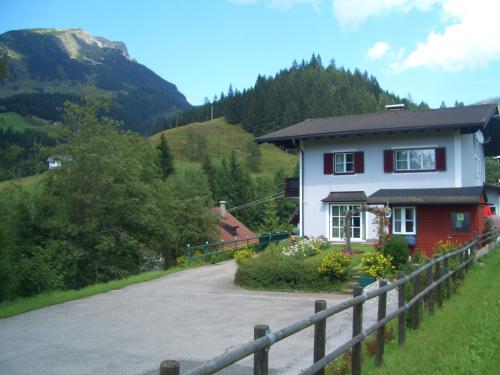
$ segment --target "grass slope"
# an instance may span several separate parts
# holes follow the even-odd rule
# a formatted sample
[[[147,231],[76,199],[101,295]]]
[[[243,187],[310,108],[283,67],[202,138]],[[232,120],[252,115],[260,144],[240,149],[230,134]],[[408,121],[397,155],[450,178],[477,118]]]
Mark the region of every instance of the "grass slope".
[[[40,125],[34,123],[28,120],[24,117],[14,112],[5,112],[0,114],[0,127],[5,128],[12,127],[13,130],[20,132],[24,131],[26,129],[33,129],[43,131],[45,131],[44,127]]]
[[[363,374],[378,375],[397,375],[401,374],[410,375],[463,375],[500,374],[500,362],[498,358],[500,347],[500,289],[498,285],[498,278],[500,267],[500,247],[497,247],[491,254],[481,259],[466,276],[465,280],[451,300],[445,303],[442,309],[437,309],[434,317],[425,319],[420,329],[409,333],[404,348],[398,349],[397,339],[390,343],[386,348],[383,367],[375,369],[372,361],[365,361],[366,366],[363,370]]]
[[[79,290],[56,291],[27,298],[20,298],[13,301],[9,301],[0,303],[0,319],[6,318],[30,311],[49,306],[62,303],[73,300],[88,297],[97,294],[123,288],[130,285],[148,281],[155,279],[177,272],[187,269],[183,266],[177,266],[164,271],[152,271],[139,274],[123,279],[115,280],[105,283],[101,283],[92,285]]]
[[[254,139],[253,135],[245,131],[238,125],[232,125],[227,123],[224,118],[218,118],[211,121],[200,123],[194,123],[162,132],[151,136],[150,140],[156,144],[159,140],[161,133],[165,134],[169,146],[177,163],[181,164],[189,161],[186,158],[184,150],[188,146],[187,141],[189,131],[193,131],[206,137],[208,149],[208,153],[214,162],[223,157],[229,158],[232,151],[234,150],[239,160],[243,162],[246,160],[245,146],[248,141]],[[280,168],[290,175],[294,172],[298,158],[295,154],[287,154],[276,146],[269,144],[264,144],[259,146],[262,152],[261,165],[260,169],[262,174],[272,174]]]

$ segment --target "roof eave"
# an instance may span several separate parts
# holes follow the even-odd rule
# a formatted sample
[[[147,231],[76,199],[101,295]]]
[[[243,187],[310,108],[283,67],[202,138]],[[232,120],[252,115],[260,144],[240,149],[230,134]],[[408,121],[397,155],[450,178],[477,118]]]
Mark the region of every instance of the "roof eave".
[[[256,143],[268,143],[281,144],[288,141],[293,143],[294,140],[303,139],[319,138],[339,136],[360,135],[379,133],[383,133],[385,134],[389,133],[411,131],[429,130],[452,129],[481,128],[485,125],[484,121],[479,123],[457,124],[443,125],[425,126],[397,128],[389,128],[373,129],[354,131],[333,132],[302,135],[298,135],[279,137],[267,137],[265,136],[256,138]]]

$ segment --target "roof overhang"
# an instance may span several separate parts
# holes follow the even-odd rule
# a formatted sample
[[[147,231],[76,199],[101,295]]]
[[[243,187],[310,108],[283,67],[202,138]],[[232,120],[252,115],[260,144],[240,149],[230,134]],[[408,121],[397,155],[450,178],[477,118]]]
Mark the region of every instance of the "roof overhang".
[[[413,189],[380,189],[368,197],[368,204],[407,205],[456,205],[465,204],[469,205],[481,204],[484,193],[484,186],[477,186],[475,187],[449,188]]]
[[[350,203],[367,202],[367,197],[364,191],[349,191],[347,192],[330,192],[328,196],[323,199],[322,198],[322,202],[329,203],[345,203],[349,202]]]
[[[445,109],[447,115],[439,114],[440,110],[418,111],[409,111],[403,118],[401,114],[381,113],[375,113],[364,115],[357,115],[341,116],[323,119],[306,120],[286,128],[278,130],[256,138],[256,143],[272,143],[287,148],[296,148],[299,140],[355,136],[430,131],[453,130],[459,129],[463,133],[472,133],[480,129],[485,129],[489,127],[491,131],[498,131],[499,126],[495,126],[494,119],[498,117],[498,108],[494,105],[483,105],[479,106],[460,107]],[[464,119],[461,114],[467,115],[468,111],[474,114]],[[500,141],[500,134],[495,134],[494,139]]]

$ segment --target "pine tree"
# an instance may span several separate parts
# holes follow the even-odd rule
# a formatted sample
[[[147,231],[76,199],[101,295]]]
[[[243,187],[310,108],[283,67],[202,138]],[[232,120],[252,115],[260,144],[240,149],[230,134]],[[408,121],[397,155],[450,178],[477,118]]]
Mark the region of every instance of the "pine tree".
[[[162,133],[160,137],[160,141],[157,147],[159,158],[159,162],[162,174],[164,180],[174,172],[174,168],[173,157],[171,153],[163,133]]]
[[[275,200],[270,200],[264,205],[263,222],[261,228],[261,232],[276,232],[282,229],[278,215],[277,206]]]

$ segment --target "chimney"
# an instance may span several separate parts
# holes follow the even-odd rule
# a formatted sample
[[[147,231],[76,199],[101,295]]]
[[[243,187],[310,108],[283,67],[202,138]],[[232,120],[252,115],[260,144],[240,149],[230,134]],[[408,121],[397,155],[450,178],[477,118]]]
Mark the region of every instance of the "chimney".
[[[220,201],[219,203],[220,207],[220,213],[221,217],[225,219],[226,217],[226,212],[227,214],[226,207],[226,203],[228,202],[224,201]]]

